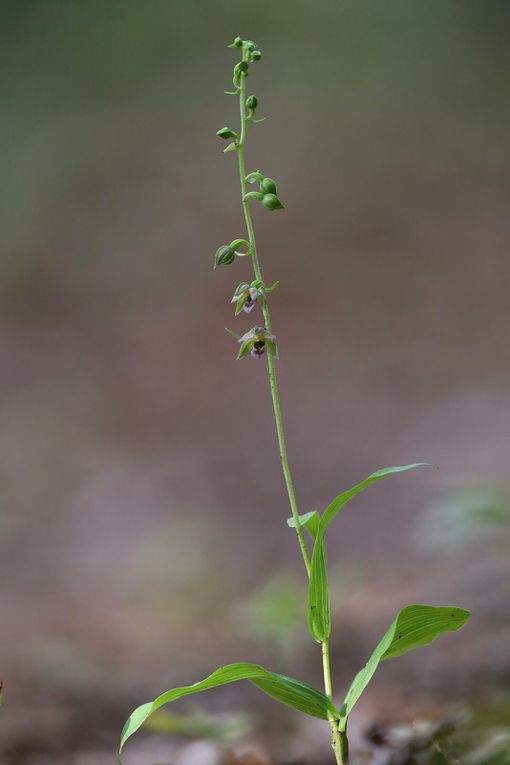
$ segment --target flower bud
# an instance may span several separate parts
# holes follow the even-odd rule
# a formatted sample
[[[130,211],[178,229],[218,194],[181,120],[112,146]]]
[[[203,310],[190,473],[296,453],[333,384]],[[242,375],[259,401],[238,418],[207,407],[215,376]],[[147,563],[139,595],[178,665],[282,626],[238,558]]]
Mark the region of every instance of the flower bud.
[[[260,183],[260,190],[265,194],[270,194],[275,195],[277,190],[275,181],[270,178],[264,178]]]
[[[241,255],[249,253],[250,245],[248,241],[246,239],[242,238],[238,238],[233,240],[230,244],[230,248],[236,251],[242,246],[247,248],[247,252],[245,253],[235,253],[237,254],[241,254]]]
[[[242,47],[243,43],[243,41],[241,37],[237,36],[234,40],[228,47],[231,48],[238,48]]]
[[[273,193],[268,193],[263,196],[262,204],[266,209],[270,210],[274,210],[283,209],[284,206],[278,197]]]
[[[258,104],[258,98],[254,95],[250,95],[246,100],[246,105],[247,109],[253,111],[257,108]]]
[[[234,262],[236,255],[234,250],[231,246],[227,245],[223,245],[218,248],[215,254],[214,264],[214,268],[224,265],[228,265]]]
[[[237,87],[241,79],[242,74],[247,75],[248,69],[248,63],[244,60],[237,63],[234,68],[233,73],[233,84]]]
[[[262,56],[261,51],[259,50],[255,50],[251,52],[251,60],[256,61],[257,61],[261,60]]]
[[[227,127],[224,127],[219,130],[216,133],[217,136],[225,140],[231,139],[232,138],[236,140],[237,141],[238,140],[238,136],[236,132]]]

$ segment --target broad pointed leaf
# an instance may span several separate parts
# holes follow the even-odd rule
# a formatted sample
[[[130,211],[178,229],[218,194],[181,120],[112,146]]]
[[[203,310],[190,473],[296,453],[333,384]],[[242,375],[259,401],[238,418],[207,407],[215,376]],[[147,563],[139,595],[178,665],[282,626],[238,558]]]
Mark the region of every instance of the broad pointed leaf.
[[[187,695],[196,693],[241,680],[249,680],[267,694],[283,704],[315,717],[323,719],[328,719],[328,712],[339,715],[331,701],[321,692],[301,681],[271,672],[256,664],[244,663],[234,663],[220,668],[203,680],[192,685],[175,688],[162,694],[153,701],[142,705],[134,710],[124,726],[121,736],[119,752],[126,742],[156,710],[165,704]]]
[[[331,627],[328,582],[326,564],[325,535],[329,525],[342,508],[356,495],[371,484],[388,475],[409,470],[429,464],[430,463],[414,463],[409,465],[383,468],[375,472],[359,484],[337,496],[326,509],[322,516],[310,514],[302,516],[304,525],[308,528],[314,539],[314,548],[311,564],[308,594],[308,627],[312,636],[319,642],[329,637]]]
[[[455,631],[461,628],[471,615],[469,611],[454,607],[435,607],[427,605],[412,605],[402,609],[372,654],[364,668],[356,675],[346,696],[341,711],[341,717],[347,717],[370,681],[380,662],[403,654],[420,646],[430,644],[442,633],[446,631]]]
[[[400,466],[387,467],[376,471],[359,484],[343,492],[336,497],[325,510],[322,519],[321,524],[325,530],[341,509],[355,496],[370,485],[391,474],[402,472],[424,466],[430,466],[430,463],[421,462]]]

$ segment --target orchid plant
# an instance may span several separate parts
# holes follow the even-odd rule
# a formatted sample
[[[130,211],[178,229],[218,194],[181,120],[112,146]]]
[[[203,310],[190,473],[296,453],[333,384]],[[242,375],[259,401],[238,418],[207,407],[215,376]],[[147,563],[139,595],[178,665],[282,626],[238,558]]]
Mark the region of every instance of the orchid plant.
[[[240,680],[247,680],[277,701],[307,715],[323,719],[329,724],[332,746],[337,765],[346,765],[348,758],[347,726],[350,714],[381,662],[430,643],[443,632],[459,630],[471,614],[462,608],[411,604],[400,611],[364,666],[355,676],[341,703],[337,705],[333,689],[329,646],[331,625],[326,548],[326,537],[329,526],[352,499],[370,485],[390,475],[419,468],[428,464],[422,462],[379,469],[357,485],[340,493],[322,512],[299,513],[287,453],[276,374],[278,347],[270,316],[269,297],[278,284],[266,285],[257,249],[252,216],[252,205],[259,202],[267,211],[283,210],[276,182],[259,171],[246,172],[245,154],[249,129],[263,120],[256,118],[259,101],[256,95],[247,95],[247,80],[253,66],[263,56],[254,41],[236,38],[230,46],[242,56],[233,68],[233,90],[227,92],[239,100],[240,132],[224,127],[217,132],[218,138],[229,141],[223,152],[237,156],[240,179],[241,201],[247,235],[217,248],[214,260],[215,268],[234,264],[240,258],[246,258],[251,262],[254,278],[251,282],[243,281],[234,290],[232,301],[235,305],[235,316],[257,312],[260,316],[258,324],[242,334],[228,330],[238,342],[238,359],[249,358],[266,359],[281,463],[291,511],[287,523],[296,535],[308,581],[307,622],[311,637],[320,645],[325,689],[319,690],[301,680],[289,677],[250,663],[234,663],[219,668],[202,681],[167,691],[155,699],[136,708],[127,720],[121,735],[120,749],[154,712],[163,705],[179,698]],[[258,184],[258,191],[248,190],[251,184]]]

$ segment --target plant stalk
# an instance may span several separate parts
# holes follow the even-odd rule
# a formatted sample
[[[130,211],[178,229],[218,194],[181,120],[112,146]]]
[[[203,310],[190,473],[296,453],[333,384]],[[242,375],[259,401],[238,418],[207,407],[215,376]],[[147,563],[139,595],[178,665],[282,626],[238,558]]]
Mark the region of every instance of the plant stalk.
[[[310,573],[310,560],[299,515],[292,478],[289,465],[283,427],[283,423],[279,398],[274,360],[273,356],[267,353],[269,379],[275,419],[281,463],[296,532],[304,563],[308,574]],[[242,203],[248,236],[251,258],[256,278],[263,282],[263,276],[258,257],[253,224],[249,207],[249,201],[245,199],[247,188],[244,150],[245,144],[247,123],[245,106],[246,92],[245,77],[242,73],[240,84],[240,108],[241,130],[237,152],[238,158],[241,188]],[[262,307],[266,330],[271,334],[272,330],[271,318],[266,296],[263,298]],[[243,60],[246,60],[246,51],[243,51]]]
[[[307,573],[310,577],[310,560],[299,515],[291,473],[288,460],[275,368],[274,357],[268,353],[267,358],[269,379],[282,469],[298,540]],[[241,74],[239,90],[241,129],[237,152],[239,168],[243,211],[249,240],[251,258],[256,279],[264,282],[262,271],[258,257],[253,224],[249,207],[249,201],[245,199],[247,191],[245,160],[245,147],[247,124],[245,101],[246,97],[245,75]],[[339,730],[339,720],[331,714],[329,718],[332,735],[332,745],[337,765],[347,765],[348,759],[347,737],[345,730]],[[329,652],[329,640],[321,642],[325,693],[332,700],[333,696]],[[272,325],[267,296],[263,297],[262,308],[266,330],[272,334]],[[243,50],[243,60],[247,61],[247,52]]]
[[[348,753],[346,732],[339,731],[339,721],[332,713],[328,718],[330,723],[332,735],[331,738],[331,743],[336,759],[337,765],[347,765],[348,761]],[[333,696],[331,674],[329,648],[329,638],[321,642],[324,683],[325,692],[329,699],[333,702]]]

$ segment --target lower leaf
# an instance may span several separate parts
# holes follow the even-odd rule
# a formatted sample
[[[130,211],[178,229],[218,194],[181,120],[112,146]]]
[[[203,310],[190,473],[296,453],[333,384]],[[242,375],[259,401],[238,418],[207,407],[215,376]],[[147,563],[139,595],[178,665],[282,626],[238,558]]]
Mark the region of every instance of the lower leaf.
[[[429,644],[445,631],[455,631],[461,628],[470,616],[470,612],[461,608],[451,607],[435,607],[427,605],[412,605],[402,609],[372,654],[364,668],[356,675],[346,696],[340,713],[342,718],[347,717],[367,686],[381,661],[402,655],[415,648]]]
[[[301,681],[269,671],[258,665],[249,663],[234,663],[222,667],[200,682],[187,686],[175,688],[164,693],[151,702],[141,705],[133,711],[125,724],[121,736],[119,754],[127,741],[155,711],[165,704],[187,695],[196,693],[241,680],[248,680],[264,692],[281,703],[309,715],[327,720],[329,713],[338,716],[338,712],[329,698],[320,691]]]

